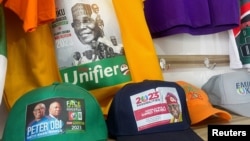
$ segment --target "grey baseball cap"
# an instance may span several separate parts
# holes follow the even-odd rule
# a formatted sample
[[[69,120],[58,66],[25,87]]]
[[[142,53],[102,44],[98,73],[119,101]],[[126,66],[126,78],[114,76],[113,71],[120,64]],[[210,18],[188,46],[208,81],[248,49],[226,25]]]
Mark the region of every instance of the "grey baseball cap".
[[[202,87],[202,88],[207,94],[212,105],[218,106],[223,108],[224,109],[236,114],[247,117],[250,117],[250,73],[245,71],[235,71],[237,72],[232,72],[216,75],[211,77]]]

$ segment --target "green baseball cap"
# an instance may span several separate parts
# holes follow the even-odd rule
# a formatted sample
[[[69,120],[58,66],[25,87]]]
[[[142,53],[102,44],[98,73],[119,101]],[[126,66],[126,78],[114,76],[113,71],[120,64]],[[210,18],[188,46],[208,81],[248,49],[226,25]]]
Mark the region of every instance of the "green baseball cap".
[[[108,139],[107,130],[105,119],[101,111],[99,104],[92,94],[86,90],[76,85],[71,84],[67,83],[62,83],[56,82],[51,85],[38,88],[28,92],[18,99],[13,106],[10,111],[4,128],[2,141],[71,141],[105,141]]]

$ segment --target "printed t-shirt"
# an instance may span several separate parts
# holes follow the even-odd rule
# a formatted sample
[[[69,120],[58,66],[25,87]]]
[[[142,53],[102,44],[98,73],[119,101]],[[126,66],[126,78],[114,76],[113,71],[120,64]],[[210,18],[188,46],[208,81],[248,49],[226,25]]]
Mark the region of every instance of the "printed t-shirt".
[[[249,38],[250,34],[250,27],[249,29],[250,21],[250,1],[248,0],[241,0],[240,7],[240,15],[241,13],[240,22],[241,24],[230,32],[229,33],[230,38],[229,42],[230,47],[231,47],[229,51],[232,50],[229,55],[230,57],[230,67],[238,69],[239,68],[245,68],[249,69],[250,67],[250,58],[249,60],[250,54],[249,50],[250,48],[250,42]],[[238,66],[234,65],[236,59],[241,61],[242,65],[240,66],[241,65]]]
[[[123,85],[132,81],[135,82],[141,81],[147,79],[158,79],[162,80],[163,76],[160,67],[157,56],[145,19],[143,9],[143,4],[141,0],[134,1],[130,2],[117,0],[112,1],[112,0],[101,1],[97,0],[87,1],[73,0],[69,2],[66,0],[56,0],[56,8],[58,12],[57,19],[52,23],[57,55],[58,65],[63,81],[76,84],[90,91],[98,100],[104,114],[107,115],[111,101],[116,93]],[[116,52],[117,54],[112,57],[103,56],[99,55],[108,51],[103,52],[97,48],[98,52],[98,60],[94,61],[88,58],[88,63],[84,63],[77,66],[72,66],[73,57],[75,52],[80,52],[82,57],[86,57],[82,54],[92,49],[93,45],[88,43],[92,41],[98,42],[99,45],[104,44],[111,49],[110,43],[111,44],[110,40],[112,36],[117,39],[117,43],[121,43],[125,53]],[[84,38],[80,37],[79,36],[76,31],[84,25],[91,23],[94,29],[95,27],[97,32],[98,30],[93,22],[97,22],[96,17],[101,18],[103,24],[103,34],[91,39],[91,41],[83,41]],[[85,21],[81,21],[81,16],[85,16],[89,18],[91,22],[82,24]],[[124,66],[128,66],[129,69],[129,73],[123,71]],[[99,10],[97,12],[93,9],[93,5],[97,6]],[[83,35],[86,28],[80,30]],[[132,12],[128,12],[127,9],[133,8]],[[126,19],[134,19],[130,21]],[[87,37],[89,35],[84,35],[83,36]]]

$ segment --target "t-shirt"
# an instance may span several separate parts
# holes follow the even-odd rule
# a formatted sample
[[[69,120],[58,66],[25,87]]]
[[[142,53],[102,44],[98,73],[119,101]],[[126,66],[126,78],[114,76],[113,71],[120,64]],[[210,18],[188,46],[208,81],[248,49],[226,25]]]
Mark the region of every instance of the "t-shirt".
[[[250,1],[248,0],[241,0],[240,7],[240,13],[241,17],[240,18],[240,23],[241,23],[238,27],[234,28],[229,36],[231,37],[229,41],[230,41],[230,47],[231,47],[229,51],[232,50],[229,55],[230,55],[230,67],[233,68],[250,68],[250,37],[249,39],[250,33],[250,27],[249,29],[250,21],[250,13],[249,15],[250,9]],[[237,62],[239,62],[238,60],[240,59],[242,66],[239,65],[239,67],[235,65],[232,64],[236,62],[235,60],[237,59]]]
[[[188,33],[194,35],[199,35],[210,34],[228,30],[238,26],[239,24],[239,4],[238,0],[172,0],[174,1],[168,0],[144,0],[145,9],[144,7],[145,16],[149,29],[153,38],[157,38],[175,34],[184,33]]]
[[[156,51],[154,47],[153,43],[146,21],[143,9],[144,9],[143,0],[135,0],[131,1],[127,0],[113,0],[114,8],[115,8],[118,20],[121,30],[121,34],[123,42],[125,52],[132,76],[133,81],[139,82],[145,79],[150,79],[163,80],[163,76],[160,67],[159,62]]]
[[[5,5],[5,6],[15,12],[18,16],[23,22],[23,27],[26,32],[30,32],[36,30],[36,28],[40,25],[42,25],[50,22],[54,20],[55,20],[56,15],[55,8],[55,1],[53,0],[25,0],[25,2],[21,0],[6,0]]]
[[[19,99],[22,95],[31,90],[42,86],[49,85],[56,81],[60,81],[60,77],[59,73],[57,69],[57,63],[55,57],[55,50],[52,36],[51,34],[50,25],[46,24],[38,26],[35,31],[31,32],[25,32],[22,25],[23,21],[19,19],[17,15],[7,8],[4,9],[6,21],[7,47],[7,52],[8,60],[6,78],[4,89],[4,99],[8,108],[11,108],[17,99]]]

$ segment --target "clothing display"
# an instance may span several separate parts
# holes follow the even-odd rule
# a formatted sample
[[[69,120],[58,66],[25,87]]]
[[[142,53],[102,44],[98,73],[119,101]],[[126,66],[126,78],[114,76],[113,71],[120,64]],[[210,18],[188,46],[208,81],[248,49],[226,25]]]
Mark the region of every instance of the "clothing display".
[[[53,15],[53,11],[49,10],[53,5],[37,9],[37,17],[31,16],[28,17],[23,15],[25,13],[17,13],[23,10],[17,9],[16,5],[21,3],[12,3],[12,0],[5,2],[6,9],[7,36],[8,54],[10,62],[8,65],[8,70],[6,77],[6,82],[4,90],[4,97],[8,108],[11,108],[15,101],[26,92],[35,88],[49,84],[55,81],[63,81],[62,76],[59,71],[60,65],[57,60],[56,49],[57,44],[54,42],[56,38],[51,33],[51,22]],[[122,73],[131,75],[131,81],[140,81],[146,79],[151,79],[162,80],[163,78],[151,37],[146,24],[144,17],[142,1],[135,2],[134,5],[128,2],[118,1],[120,0],[114,2],[114,8],[116,12],[121,33],[121,38],[129,67],[129,73],[125,70],[126,66],[121,66]],[[115,92],[125,84],[124,82],[120,84],[108,85],[110,87],[105,87],[101,88],[100,86],[109,84],[110,82],[115,83],[111,81],[108,83],[106,82],[100,85],[93,85],[89,87],[97,86],[101,89],[89,89],[99,102],[102,108],[104,115],[106,115],[111,101]],[[138,19],[137,24],[130,26],[131,23],[118,17],[129,16],[129,18]],[[129,13],[122,10],[133,5],[138,14],[134,15],[133,12]],[[38,21],[43,21],[43,24],[38,22],[36,26],[26,26],[33,24],[28,24],[34,17]],[[47,20],[45,20],[42,13],[45,13],[48,12]],[[140,50],[141,54],[135,54],[136,50]],[[60,12],[64,12],[58,9],[57,14],[60,15]],[[141,32],[133,32],[135,28]],[[147,61],[144,61],[148,58],[151,58]],[[111,1],[107,2],[112,5]],[[24,11],[32,10],[31,8]],[[29,7],[23,4],[24,7]],[[23,16],[28,18],[29,19],[23,18]],[[56,7],[54,10],[56,14]],[[120,5],[124,5],[121,8]],[[148,70],[146,71],[140,71],[142,70]]]
[[[250,118],[250,111],[246,108],[250,106],[250,73],[244,70],[227,73],[233,69],[240,69],[249,68],[250,44],[248,38],[250,34],[249,22],[250,0],[132,0],[28,0],[24,1],[16,0],[0,0],[0,101],[7,114],[3,114],[0,108],[0,115],[6,115],[5,121],[0,121],[0,132],[3,132],[0,141],[72,141],[76,140],[99,141],[201,141],[210,136],[211,125],[221,126],[228,122],[231,126],[236,117]],[[230,137],[222,135],[219,129],[213,130],[214,137]],[[206,128],[206,131],[196,132],[202,128]],[[189,82],[194,82],[200,85],[199,87]]]
[[[107,115],[108,110],[113,97],[118,90],[127,83],[140,81],[147,79],[163,80],[163,76],[160,67],[152,39],[148,30],[144,17],[142,1],[139,0],[132,3],[126,1],[116,0],[112,1],[112,0],[103,1],[95,0],[90,1],[72,0],[71,2],[60,0],[56,1],[57,16],[56,20],[51,24],[54,37],[58,67],[63,82],[72,83],[82,87],[88,90],[97,98],[101,105],[104,115]],[[128,12],[126,8],[133,8],[133,12]],[[130,22],[126,19],[136,19]],[[81,63],[80,64],[74,65],[76,61]],[[134,32],[135,28],[139,32]],[[131,22],[134,24],[131,26]]]

